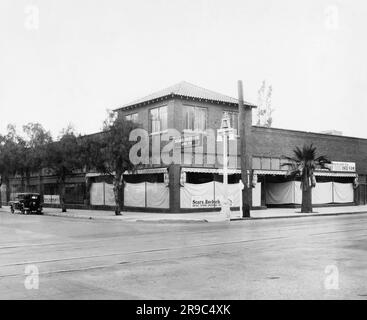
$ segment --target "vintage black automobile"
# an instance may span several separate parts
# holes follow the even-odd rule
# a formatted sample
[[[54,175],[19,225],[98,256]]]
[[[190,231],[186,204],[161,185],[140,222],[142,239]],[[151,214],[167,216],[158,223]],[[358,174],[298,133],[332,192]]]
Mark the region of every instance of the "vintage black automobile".
[[[16,197],[15,201],[11,201],[10,204],[10,209],[13,214],[17,210],[24,214],[35,213],[41,214],[42,212],[42,207],[41,198],[39,194],[37,193],[19,193]]]

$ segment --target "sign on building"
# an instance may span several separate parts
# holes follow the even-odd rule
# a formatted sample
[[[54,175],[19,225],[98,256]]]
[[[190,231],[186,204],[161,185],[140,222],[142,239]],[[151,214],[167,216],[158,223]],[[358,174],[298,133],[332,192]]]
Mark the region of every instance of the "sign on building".
[[[199,146],[202,144],[202,140],[203,138],[202,134],[192,134],[194,135],[189,134],[185,134],[185,135],[174,139],[174,143],[179,145],[182,147],[192,147],[193,145],[198,146]]]
[[[220,207],[220,200],[216,200],[207,198],[203,198],[202,196],[192,196],[191,199],[191,208],[207,208]]]
[[[44,195],[43,198],[43,202],[46,204],[60,204],[60,196],[58,195]]]
[[[347,172],[355,172],[356,170],[356,166],[355,162],[342,162],[332,161],[329,167],[332,170],[330,171]]]

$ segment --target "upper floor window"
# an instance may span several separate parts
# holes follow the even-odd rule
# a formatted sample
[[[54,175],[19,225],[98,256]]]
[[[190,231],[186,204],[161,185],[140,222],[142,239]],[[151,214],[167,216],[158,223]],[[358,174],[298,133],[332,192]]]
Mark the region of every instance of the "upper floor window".
[[[190,106],[185,106],[184,109],[184,121],[185,121],[184,125],[184,129],[188,130],[197,131],[205,131],[207,128],[207,108]]]
[[[150,109],[149,114],[150,123],[151,133],[155,133],[160,132],[167,130],[168,126],[167,119],[167,106],[162,106],[164,107],[153,108],[155,109]]]
[[[238,128],[238,112],[234,111],[223,111],[223,117],[226,116],[229,118],[231,127],[232,128],[237,130]]]
[[[138,113],[134,113],[132,114],[126,115],[125,118],[127,121],[131,121],[135,123],[139,122],[138,121]]]

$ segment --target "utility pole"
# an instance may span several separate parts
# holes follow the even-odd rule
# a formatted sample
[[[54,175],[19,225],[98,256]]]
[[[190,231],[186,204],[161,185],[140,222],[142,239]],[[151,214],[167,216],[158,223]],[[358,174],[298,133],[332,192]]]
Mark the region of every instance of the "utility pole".
[[[241,80],[238,80],[238,93],[239,115],[239,122],[238,126],[239,130],[240,146],[241,178],[244,186],[242,192],[242,217],[246,218],[250,218],[250,209],[252,205],[252,137],[252,110],[253,106],[244,105],[243,96],[243,85]]]
[[[2,177],[0,174],[0,208],[2,208],[2,194],[1,190],[2,182]]]

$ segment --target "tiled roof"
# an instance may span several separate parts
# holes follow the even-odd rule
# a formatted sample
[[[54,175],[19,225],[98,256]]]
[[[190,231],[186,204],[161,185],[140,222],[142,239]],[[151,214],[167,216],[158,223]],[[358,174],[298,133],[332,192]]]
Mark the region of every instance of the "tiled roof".
[[[166,97],[171,96],[181,97],[188,98],[194,98],[212,101],[225,103],[238,104],[238,99],[218,93],[192,84],[185,81],[179,83],[167,88],[151,94],[127,104],[118,109],[124,108],[131,107],[147,102]],[[244,102],[245,105],[254,106],[252,103]]]

